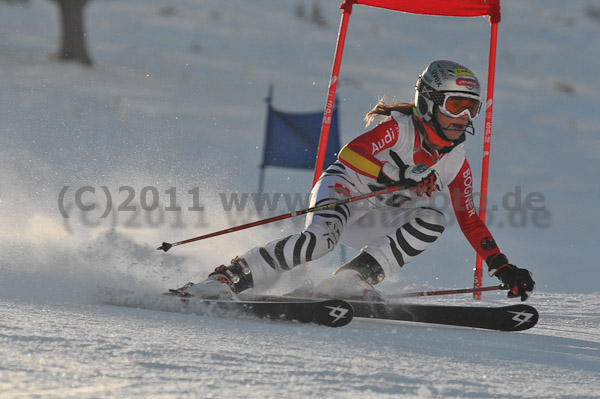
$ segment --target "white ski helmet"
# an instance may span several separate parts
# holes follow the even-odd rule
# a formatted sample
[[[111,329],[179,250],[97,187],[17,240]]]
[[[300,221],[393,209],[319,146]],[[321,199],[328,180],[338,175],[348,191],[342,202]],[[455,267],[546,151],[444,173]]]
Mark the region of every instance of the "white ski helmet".
[[[443,60],[438,60],[429,64],[418,78],[415,90],[415,103],[418,117],[428,124],[434,121],[433,117],[436,106],[440,107],[440,111],[448,116],[458,116],[468,112],[471,121],[477,116],[481,108],[480,86],[479,81],[472,71],[460,64],[453,61]],[[449,99],[459,100],[454,102],[455,109],[450,108],[452,101],[448,102]],[[466,100],[466,102],[459,101]]]

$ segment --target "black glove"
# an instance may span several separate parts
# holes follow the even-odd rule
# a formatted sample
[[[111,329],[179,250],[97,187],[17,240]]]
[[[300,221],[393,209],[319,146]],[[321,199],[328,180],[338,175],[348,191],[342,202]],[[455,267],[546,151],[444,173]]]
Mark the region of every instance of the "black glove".
[[[498,253],[487,258],[486,262],[487,262],[490,276],[496,276],[503,284],[507,285],[509,289],[508,296],[510,298],[520,297],[523,302],[530,296],[534,289],[535,283],[532,278],[531,272],[527,270],[508,263],[507,257],[503,253]]]
[[[378,182],[389,186],[394,186],[405,185],[413,191],[420,197],[424,195],[431,196],[437,191],[441,191],[443,187],[442,183],[437,172],[423,163],[415,165],[406,165],[397,153],[390,151],[390,154],[396,165],[388,162],[384,163],[377,179]]]

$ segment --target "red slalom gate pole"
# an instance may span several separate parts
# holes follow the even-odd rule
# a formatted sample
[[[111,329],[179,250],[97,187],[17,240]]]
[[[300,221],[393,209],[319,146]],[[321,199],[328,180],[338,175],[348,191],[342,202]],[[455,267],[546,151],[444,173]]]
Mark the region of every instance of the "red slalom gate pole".
[[[480,194],[479,215],[484,224],[486,220],[487,195],[488,193],[489,168],[491,145],[492,124],[495,70],[497,43],[498,27],[499,17],[498,20],[492,20],[491,24],[490,47],[488,73],[487,93],[484,136]],[[478,254],[474,271],[474,288],[482,287],[483,271],[483,260]],[[475,292],[473,298],[477,300],[481,299],[481,292]]]
[[[322,123],[313,181],[313,187],[320,177],[323,167],[331,121],[335,100],[336,92],[346,36],[349,19],[352,12],[352,7],[356,0],[344,0],[341,6],[342,13],[333,64],[329,84],[326,104]]]
[[[408,187],[400,186],[393,186],[377,191],[347,198],[343,200],[323,205],[313,207],[302,210],[292,212],[245,224],[196,237],[173,243],[163,242],[161,246],[156,249],[159,250],[166,252],[173,247],[225,234],[245,229],[278,221],[309,213],[335,208],[336,206],[353,202],[373,197],[400,190],[406,189]]]
[[[501,284],[496,286],[492,286],[473,288],[446,290],[427,291],[419,292],[407,293],[401,294],[387,295],[386,298],[391,299],[414,297],[428,296],[447,295],[455,294],[474,293],[479,292],[501,290],[507,289],[509,288]]]

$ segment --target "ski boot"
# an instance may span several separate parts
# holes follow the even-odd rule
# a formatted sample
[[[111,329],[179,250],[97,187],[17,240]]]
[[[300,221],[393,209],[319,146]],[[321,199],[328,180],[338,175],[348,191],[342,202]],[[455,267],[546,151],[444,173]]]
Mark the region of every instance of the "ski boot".
[[[303,286],[288,295],[301,294],[297,296],[323,297],[343,299],[358,300],[381,301],[384,297],[373,287],[384,279],[384,274],[383,270],[379,264],[372,256],[362,251],[361,253],[341,267],[335,272],[333,276],[323,281],[313,288],[306,292]]]
[[[202,299],[235,300],[239,300],[236,294],[253,286],[253,279],[250,269],[244,259],[238,257],[232,260],[229,266],[222,265],[218,267],[210,274],[206,280],[198,283],[186,283],[183,287],[168,291],[173,295],[184,298],[196,297]]]

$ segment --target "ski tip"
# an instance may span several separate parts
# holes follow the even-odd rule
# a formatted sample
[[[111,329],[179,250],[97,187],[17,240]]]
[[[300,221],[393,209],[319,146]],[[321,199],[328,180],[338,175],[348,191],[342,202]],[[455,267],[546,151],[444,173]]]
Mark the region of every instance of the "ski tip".
[[[510,314],[510,324],[507,324],[507,328],[504,330],[511,331],[521,331],[529,329],[535,326],[539,319],[539,314],[537,310],[533,307],[529,305],[522,304],[518,304],[505,307],[505,311]]]
[[[351,304],[346,301],[338,299],[332,299],[328,300],[320,301],[320,310],[314,314],[314,322],[331,327],[341,327],[350,323],[354,316],[354,310]]]

